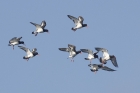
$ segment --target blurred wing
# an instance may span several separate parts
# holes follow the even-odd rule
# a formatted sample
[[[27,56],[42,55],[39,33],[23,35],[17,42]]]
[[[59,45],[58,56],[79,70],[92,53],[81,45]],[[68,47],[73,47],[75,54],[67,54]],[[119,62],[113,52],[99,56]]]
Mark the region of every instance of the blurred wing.
[[[32,52],[36,52],[37,50],[38,49],[34,48],[33,47]]]
[[[115,56],[113,54],[112,56],[111,54],[110,59],[112,63],[115,67],[118,67],[117,61]]]
[[[77,18],[70,15],[66,15],[72,20],[73,20],[73,21],[76,25],[78,23],[78,19]]]
[[[44,29],[46,25],[46,22],[44,21],[41,22],[41,27]]]
[[[31,22],[30,23],[37,27],[41,25]]]
[[[9,42],[9,43],[13,43],[13,42],[17,41],[17,37],[13,37]]]
[[[101,68],[102,70],[111,71],[117,71],[106,66],[105,66]]]
[[[109,51],[108,50],[104,48],[95,47],[95,50],[105,52]]]
[[[72,51],[76,52],[76,46],[69,44],[68,45],[68,46],[71,50]]]
[[[90,54],[93,54],[93,51],[88,49],[80,49],[82,52]]]
[[[27,48],[22,46],[18,46],[18,47],[26,52],[31,51]]]
[[[10,40],[14,40],[18,38],[17,37],[14,37]]]
[[[31,53],[30,49],[27,48],[22,46],[17,46],[21,49],[23,50],[28,54],[26,55],[30,55],[32,52]]]
[[[83,24],[84,18],[81,16],[78,17],[78,18],[81,23]]]
[[[69,48],[59,48],[60,52],[61,51],[69,52]]]

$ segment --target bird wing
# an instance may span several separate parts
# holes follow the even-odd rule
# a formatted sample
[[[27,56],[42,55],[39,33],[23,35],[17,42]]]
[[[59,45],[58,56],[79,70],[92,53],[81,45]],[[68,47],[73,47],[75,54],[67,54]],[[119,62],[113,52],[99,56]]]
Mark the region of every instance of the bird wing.
[[[9,42],[10,43],[14,43],[12,42],[18,41],[17,38],[18,37],[13,37]]]
[[[36,28],[40,27],[40,25],[32,22],[29,23],[34,24],[32,25],[36,26]]]
[[[18,41],[21,41],[19,40],[23,37],[21,37],[17,38]]]
[[[112,63],[115,67],[118,67],[117,61],[115,56],[114,55],[110,55],[110,59]]]
[[[78,17],[78,18],[81,23],[83,24],[84,18],[81,16]]]
[[[88,49],[80,49],[82,52],[90,54],[93,54],[93,51]]]
[[[46,25],[46,22],[44,21],[41,22],[41,27],[44,29]]]
[[[106,66],[105,66],[101,68],[102,70],[111,71],[117,71]]]
[[[24,50],[27,54],[27,55],[31,54],[30,48],[29,50],[28,48],[21,46],[17,46],[21,49]]]
[[[103,48],[95,47],[95,50],[100,51],[102,51],[103,55],[103,59],[108,60],[109,58],[109,54],[107,49]]]
[[[32,52],[36,52],[37,50],[37,48],[34,48],[33,47]]]
[[[76,46],[69,44],[68,43],[68,47],[71,49],[69,50],[76,52]]]
[[[69,48],[59,48],[60,52],[61,51],[69,52]]]
[[[104,48],[96,47],[95,46],[95,50],[104,52],[108,52],[108,50]]]
[[[73,21],[76,25],[78,23],[78,19],[77,18],[70,15],[66,15],[72,20],[73,20]]]

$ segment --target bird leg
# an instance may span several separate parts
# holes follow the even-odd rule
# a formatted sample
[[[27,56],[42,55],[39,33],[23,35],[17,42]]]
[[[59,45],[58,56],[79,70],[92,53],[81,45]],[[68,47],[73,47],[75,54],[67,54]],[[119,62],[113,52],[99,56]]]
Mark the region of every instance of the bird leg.
[[[14,49],[14,44],[13,46],[13,51]]]
[[[96,71],[93,73],[96,74]]]

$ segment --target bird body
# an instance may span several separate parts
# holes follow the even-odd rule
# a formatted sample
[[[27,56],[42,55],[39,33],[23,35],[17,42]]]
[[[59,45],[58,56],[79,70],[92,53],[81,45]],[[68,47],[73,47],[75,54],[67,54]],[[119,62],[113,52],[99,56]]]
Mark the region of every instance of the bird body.
[[[76,51],[76,46],[69,44],[68,43],[68,48],[59,48],[60,52],[61,51],[69,52],[69,59],[70,57],[72,62],[73,61],[74,62],[73,58],[78,54],[82,52],[80,51]]]
[[[19,48],[25,51],[27,55],[22,58],[25,59],[28,61],[30,57],[31,58],[35,56],[38,55],[39,55],[37,51],[36,53],[37,49],[36,48],[32,49],[32,51],[28,48],[22,46],[18,46]]]
[[[95,47],[97,48],[94,48],[98,51],[102,51],[103,55],[103,57],[100,57],[100,61],[102,64],[106,64],[108,60],[111,60],[112,64],[116,67],[118,67],[117,61],[115,56],[113,55],[109,55],[108,50],[104,48]]]
[[[44,29],[46,25],[46,23],[47,22],[43,21],[42,20],[41,25],[31,22],[30,23],[34,25],[35,27],[36,25],[36,31],[33,31],[32,34],[35,34],[36,37],[38,33],[50,32],[46,29]]]
[[[84,18],[81,16],[80,16],[77,18],[73,16],[69,15],[66,15],[74,22],[75,26],[76,27],[72,27],[72,30],[75,31],[78,29],[85,27],[87,27],[87,24],[83,24]]]
[[[98,58],[98,57],[97,53],[99,52],[97,52],[93,53],[93,51],[89,49],[80,49],[82,52],[87,53],[88,53],[88,57],[84,59],[86,60],[90,60],[90,64],[91,62],[91,60],[94,59]]]
[[[92,68],[90,69],[91,71],[96,73],[96,71],[98,71],[100,69],[107,71],[117,71],[106,66],[104,66],[101,64],[89,64],[88,66]]]
[[[25,46],[24,41],[20,41],[20,39],[23,37],[16,38],[18,37],[13,37],[9,42],[8,46],[13,46],[13,51],[14,49],[14,48],[15,45],[24,44]]]

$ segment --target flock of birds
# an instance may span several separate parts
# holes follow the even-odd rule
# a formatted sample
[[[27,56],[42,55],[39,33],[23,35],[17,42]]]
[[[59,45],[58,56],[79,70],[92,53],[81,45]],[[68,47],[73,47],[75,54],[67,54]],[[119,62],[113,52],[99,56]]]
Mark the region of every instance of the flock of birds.
[[[59,48],[60,52],[61,51],[69,52],[69,57],[67,58],[71,58],[71,61],[74,62],[74,57],[80,53],[88,53],[88,57],[84,59],[86,60],[90,60],[90,64],[87,66],[89,66],[91,71],[96,73],[98,70],[99,69],[105,70],[108,71],[117,71],[106,66],[104,66],[104,64],[108,63],[106,62],[110,60],[115,67],[118,67],[117,61],[115,56],[113,55],[109,55],[108,50],[104,48],[96,47],[95,46],[95,50],[98,52],[93,52],[92,50],[88,49],[81,49],[78,51],[76,51],[76,46],[74,45],[68,44],[68,48]],[[81,16],[80,16],[77,18],[73,16],[70,15],[66,15],[74,22],[75,26],[76,27],[72,27],[71,30],[76,31],[78,29],[85,27],[87,27],[87,24],[83,24],[84,18]],[[21,49],[25,51],[27,55],[22,58],[28,61],[31,58],[36,57],[34,56],[39,55],[37,51],[37,48],[33,48],[32,51],[28,48],[21,46],[17,46]],[[29,22],[36,27],[36,30],[31,33],[34,34],[36,37],[39,33],[43,33],[45,32],[49,33],[49,30],[47,29],[45,29],[46,23],[45,21],[42,21],[41,24],[37,24],[32,22]],[[22,44],[26,45],[24,43],[24,41],[20,41],[22,37],[16,38],[18,37],[13,37],[9,42],[9,44],[8,45],[13,47],[13,51],[14,50],[14,46],[17,45]],[[96,58],[99,59],[100,64],[91,64],[91,61]],[[103,53],[103,57],[101,57],[99,58],[97,54],[101,51]]]

